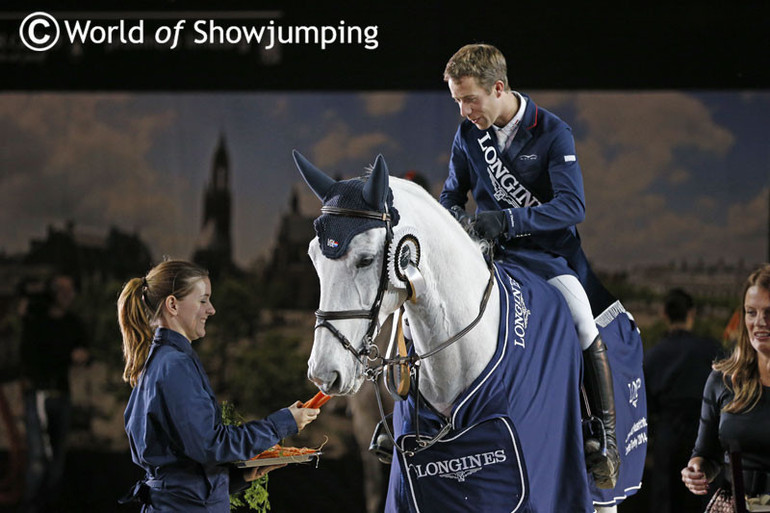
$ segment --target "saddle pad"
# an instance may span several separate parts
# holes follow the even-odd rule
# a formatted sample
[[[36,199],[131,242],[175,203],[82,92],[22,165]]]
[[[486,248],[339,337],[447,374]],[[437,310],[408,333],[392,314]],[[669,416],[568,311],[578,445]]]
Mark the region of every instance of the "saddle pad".
[[[530,513],[528,481],[518,438],[512,423],[507,417],[495,417],[481,422],[464,430],[455,436],[440,441],[431,447],[410,456],[406,453],[397,455],[401,471],[405,479],[411,508],[416,512],[456,512],[481,511],[488,513]],[[415,435],[404,435],[399,440],[408,450],[416,448]]]

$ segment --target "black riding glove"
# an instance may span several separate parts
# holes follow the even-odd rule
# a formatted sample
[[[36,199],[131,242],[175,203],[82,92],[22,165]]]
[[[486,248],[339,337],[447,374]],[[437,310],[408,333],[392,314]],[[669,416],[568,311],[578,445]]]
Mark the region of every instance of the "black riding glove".
[[[473,228],[480,238],[488,240],[495,240],[507,231],[506,214],[502,211],[484,211],[477,214],[473,222]]]
[[[460,224],[466,232],[470,233],[472,228],[473,218],[468,214],[465,211],[462,207],[458,205],[453,205],[449,210],[450,212]]]

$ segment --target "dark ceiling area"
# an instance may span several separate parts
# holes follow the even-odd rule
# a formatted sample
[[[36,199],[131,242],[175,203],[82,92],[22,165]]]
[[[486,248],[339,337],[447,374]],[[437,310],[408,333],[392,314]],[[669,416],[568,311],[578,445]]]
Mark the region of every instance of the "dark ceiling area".
[[[219,2],[214,10],[211,2],[131,2],[131,7],[115,2],[36,2],[34,7],[10,0],[0,9],[0,90],[254,91],[427,90],[443,89],[443,65],[456,49],[469,42],[488,42],[500,47],[507,57],[511,83],[521,89],[590,90],[711,89],[755,90],[770,88],[770,2],[702,2],[697,5],[672,1],[669,5],[637,3],[599,7],[585,6],[583,1],[564,8],[549,2],[494,2],[461,4],[448,9],[445,2],[414,2],[414,7],[384,1],[372,7],[358,2]],[[49,13],[61,25],[58,43],[44,53],[28,50],[19,34],[22,21],[35,10]],[[102,27],[91,34],[98,40],[112,26],[113,43],[67,40],[76,21]],[[248,31],[261,34],[260,43],[244,41]],[[38,26],[38,36],[54,35]],[[280,35],[286,43],[270,45]],[[178,37],[172,49],[174,29]]]

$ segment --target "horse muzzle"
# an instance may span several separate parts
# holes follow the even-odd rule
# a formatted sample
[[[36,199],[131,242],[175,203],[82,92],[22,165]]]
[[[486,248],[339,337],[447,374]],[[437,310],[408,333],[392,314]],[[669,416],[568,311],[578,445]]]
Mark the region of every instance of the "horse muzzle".
[[[351,395],[359,389],[365,378],[365,368],[363,364],[342,348],[337,341],[326,333],[317,332],[316,337],[308,364],[308,379],[314,383],[319,389],[328,395]]]

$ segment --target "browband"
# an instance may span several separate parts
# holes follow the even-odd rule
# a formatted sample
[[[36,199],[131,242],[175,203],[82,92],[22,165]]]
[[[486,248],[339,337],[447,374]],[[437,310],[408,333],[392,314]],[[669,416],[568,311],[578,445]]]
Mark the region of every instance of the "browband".
[[[391,218],[388,212],[367,211],[330,206],[322,206],[321,211],[322,214],[336,215],[353,217],[357,217],[377,220],[385,222],[390,221]]]

